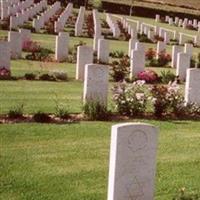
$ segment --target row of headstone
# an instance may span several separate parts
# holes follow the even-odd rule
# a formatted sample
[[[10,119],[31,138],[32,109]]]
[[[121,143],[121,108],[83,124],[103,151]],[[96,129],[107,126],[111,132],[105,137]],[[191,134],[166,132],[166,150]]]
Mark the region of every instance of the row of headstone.
[[[43,0],[41,1],[28,9],[24,10],[23,10],[20,12],[15,15],[17,16],[11,16],[10,19],[10,29],[15,29],[19,26],[24,24],[24,23],[29,21],[29,19],[32,19],[35,15],[40,13],[42,11],[47,8],[47,1],[45,0]]]
[[[112,18],[113,17],[117,19],[121,21],[120,22],[122,23],[123,28],[128,30],[129,29],[132,27],[138,31],[136,32],[139,32],[140,26],[140,21],[132,19],[126,18],[127,17],[112,14]]]
[[[179,33],[177,30],[173,30],[162,27],[152,25],[147,23],[141,22],[139,20],[135,20],[123,17],[118,16],[116,15],[112,15],[120,19],[122,23],[124,28],[128,30],[128,32],[131,36],[131,38],[137,39],[137,33],[143,34],[147,35],[149,39],[154,40],[154,36],[157,35],[158,35],[163,38],[165,43],[169,43],[171,39],[172,40],[178,40],[180,45],[182,45],[190,40],[192,40],[195,45],[200,46],[200,34],[194,35],[187,34],[183,33]],[[157,20],[160,19],[158,14],[157,19]]]
[[[200,34],[196,35],[192,35],[184,33],[180,33],[179,42],[180,45],[182,45],[190,40],[191,41],[198,46],[200,46]]]
[[[120,37],[121,33],[121,32],[117,23],[115,19],[114,21],[114,19],[110,14],[106,14],[106,21],[109,26],[112,33],[113,33],[113,37],[118,38]]]
[[[80,7],[79,12],[75,25],[75,36],[81,36],[83,29],[84,21],[85,11],[85,7],[81,6],[83,7]]]
[[[32,6],[34,6],[34,1],[30,0],[32,1],[26,1],[19,3],[16,5],[15,5],[8,7],[8,15],[13,16],[17,14],[18,13],[22,12],[24,10],[28,9]]]
[[[10,11],[9,11],[11,7],[12,7],[18,3],[18,0],[0,0],[0,18],[1,20],[5,19],[10,16]]]
[[[198,29],[199,33],[200,31],[200,21],[199,21],[196,19],[190,20],[187,18],[182,19],[176,16],[175,18],[169,16],[165,16],[165,22],[169,23],[169,25],[175,25],[179,27],[183,27],[185,29],[188,27],[186,26],[190,26],[196,29]],[[158,22],[160,22],[161,18],[160,15],[157,14],[155,17],[155,21]]]
[[[61,3],[57,1],[55,3],[48,8],[48,10],[46,10],[43,14],[42,12],[41,16],[37,16],[37,18],[33,20],[33,28],[34,28],[36,32],[37,32],[41,31],[39,30],[43,28],[46,22],[48,22],[51,17],[55,15],[57,11],[61,8]]]
[[[21,12],[20,11],[28,8],[34,4],[34,0],[28,0],[15,2],[15,0],[13,4],[10,4],[9,1],[1,0],[1,19],[3,20],[7,18],[11,15],[15,15],[17,12]]]
[[[54,22],[54,28],[56,33],[58,33],[64,30],[65,25],[72,12],[73,6],[72,2],[71,4],[70,2],[62,13],[57,20],[57,21]]]

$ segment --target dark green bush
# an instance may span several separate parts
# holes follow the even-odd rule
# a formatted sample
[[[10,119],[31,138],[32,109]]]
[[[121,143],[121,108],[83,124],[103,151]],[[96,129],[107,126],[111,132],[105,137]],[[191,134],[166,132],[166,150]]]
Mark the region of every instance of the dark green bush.
[[[52,122],[51,121],[51,117],[47,114],[39,111],[33,115],[33,118],[35,122],[46,123]]]
[[[11,108],[8,113],[8,117],[12,119],[20,118],[23,117],[24,107],[24,106],[22,103],[21,105],[17,105]]]
[[[36,74],[30,73],[26,73],[24,76],[26,80],[35,80],[36,78]]]
[[[39,80],[52,81],[56,81],[56,78],[52,75],[47,74],[43,74],[39,76]]]

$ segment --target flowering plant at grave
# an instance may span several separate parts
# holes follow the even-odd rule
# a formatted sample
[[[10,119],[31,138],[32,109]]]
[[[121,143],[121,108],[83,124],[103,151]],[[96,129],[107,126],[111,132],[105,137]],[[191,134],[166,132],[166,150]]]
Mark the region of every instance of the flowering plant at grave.
[[[169,108],[176,116],[184,114],[186,111],[184,97],[182,93],[181,92],[179,85],[174,81],[175,82],[172,82],[167,85],[167,89],[168,93],[167,93],[166,97],[170,103],[169,106]]]
[[[147,83],[153,83],[157,81],[158,81],[159,77],[157,73],[155,71],[151,70],[146,70],[144,71],[143,71],[137,74],[137,79],[145,81]]]
[[[151,96],[150,99],[152,102],[154,110],[154,113],[156,117],[160,117],[165,113],[166,113],[168,108],[170,104],[169,99],[167,97],[168,90],[167,86],[163,85],[154,85],[148,89],[150,89]]]
[[[166,53],[167,52],[163,51],[162,52],[158,54],[158,64],[157,62],[158,66],[164,66],[168,64],[171,60],[171,55]]]
[[[111,67],[112,70],[110,74],[114,81],[119,82],[117,81],[122,81],[126,78],[127,78],[128,73],[129,75],[129,70],[130,64],[129,60],[127,56],[123,56],[119,61],[113,61]]]
[[[152,49],[154,48],[149,48],[147,52],[146,51],[145,56],[147,60],[151,60],[155,58],[156,54],[156,52]]]
[[[0,67],[0,79],[5,78],[7,78],[11,76],[11,74],[10,70],[9,70],[4,67]]]
[[[152,101],[154,109],[154,112],[155,116],[160,117],[165,113],[170,112],[171,112],[177,116],[178,116],[182,115],[183,117],[186,113],[186,110],[184,98],[180,90],[180,88],[175,81],[166,85],[154,85],[149,88],[150,90],[150,95],[151,93],[150,100]]]
[[[118,112],[123,115],[130,116],[138,115],[144,113],[146,109],[147,101],[147,96],[144,91],[145,89],[144,87],[145,81],[137,81],[131,84],[124,82],[119,83],[113,86],[112,90],[113,96],[112,98],[115,104],[115,107]]]
[[[30,40],[26,40],[25,42],[24,40],[22,47],[23,51],[28,52],[33,52],[31,53],[38,52],[42,49],[41,48],[40,45],[36,42],[34,42]]]

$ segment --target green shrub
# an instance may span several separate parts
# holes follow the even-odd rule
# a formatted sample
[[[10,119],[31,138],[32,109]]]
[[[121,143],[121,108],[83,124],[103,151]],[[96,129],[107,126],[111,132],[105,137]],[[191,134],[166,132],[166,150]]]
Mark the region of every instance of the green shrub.
[[[151,40],[146,36],[148,35],[142,34],[138,34],[138,38],[139,42],[149,43],[153,43],[152,40]]]
[[[24,76],[26,80],[35,80],[36,78],[36,74],[30,73],[26,73]]]
[[[195,68],[196,64],[196,60],[193,58],[191,58],[190,63],[190,68]]]
[[[161,75],[160,79],[161,77],[161,82],[165,84],[168,84],[170,82],[174,82],[176,78],[176,75],[169,70],[167,71],[163,70],[162,72],[161,70]]]
[[[35,122],[46,123],[52,122],[51,121],[51,117],[47,114],[39,111],[33,115],[33,118]]]
[[[70,117],[68,109],[68,106],[62,105],[64,104],[59,103],[57,95],[56,96],[56,97],[54,101],[55,103],[55,111],[56,109],[55,115],[60,118],[63,119],[68,119]]]
[[[39,80],[52,81],[56,81],[56,78],[52,75],[47,74],[43,74],[39,76]]]
[[[21,105],[17,105],[11,108],[8,113],[8,117],[12,119],[19,118],[23,117],[24,107],[24,106],[22,103]]]
[[[97,101],[92,101],[85,103],[83,107],[83,111],[86,116],[89,120],[100,120],[104,121],[109,119],[111,113],[107,110],[106,106],[103,105]]]
[[[113,58],[122,58],[126,55],[125,54],[123,51],[117,50],[112,52],[111,51],[110,56]]]

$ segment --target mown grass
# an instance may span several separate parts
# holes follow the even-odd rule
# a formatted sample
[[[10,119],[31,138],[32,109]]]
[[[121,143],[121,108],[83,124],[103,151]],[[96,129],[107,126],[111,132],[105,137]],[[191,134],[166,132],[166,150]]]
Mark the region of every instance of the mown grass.
[[[1,151],[0,164],[1,168],[0,181],[1,185],[0,193],[1,191],[0,199],[27,200],[41,200],[45,199],[74,200],[82,199],[99,200],[106,199],[107,190],[110,135],[111,125],[118,123],[116,122],[82,122],[77,124],[65,125],[18,124],[10,125],[0,125]],[[200,139],[200,122],[184,121],[162,122],[145,120],[145,122],[153,124],[160,127],[159,144],[157,160],[157,170],[155,200],[169,200],[175,195],[180,188],[185,187],[187,192],[192,192],[200,194],[200,175],[199,171],[200,165],[200,155],[199,151]]]

